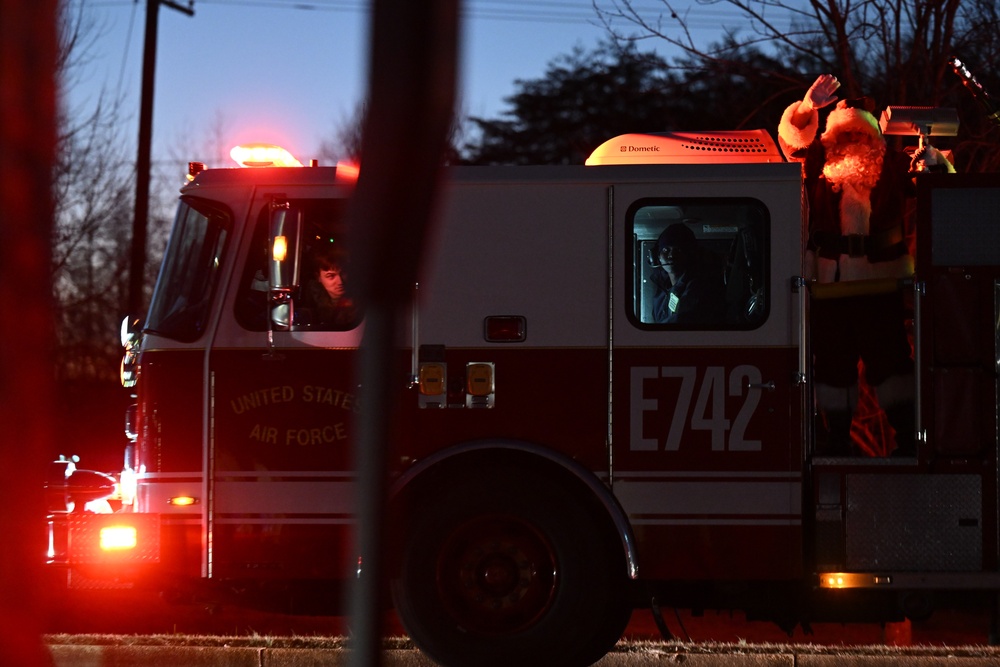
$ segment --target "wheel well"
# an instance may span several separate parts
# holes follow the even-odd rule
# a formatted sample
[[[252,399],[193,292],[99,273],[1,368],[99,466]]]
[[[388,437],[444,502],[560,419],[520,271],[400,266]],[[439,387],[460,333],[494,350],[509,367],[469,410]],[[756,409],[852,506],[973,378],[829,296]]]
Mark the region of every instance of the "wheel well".
[[[573,495],[581,505],[587,508],[609,549],[617,549],[622,555],[623,573],[635,578],[635,555],[632,549],[635,543],[624,515],[610,491],[587,471],[571,460],[559,461],[542,454],[517,448],[494,445],[451,454],[431,462],[409,475],[394,491],[389,501],[388,514],[389,520],[390,554],[397,556],[402,553],[401,547],[406,534],[406,524],[408,513],[420,510],[426,499],[455,480],[466,480],[484,476],[509,475],[513,486],[519,484],[518,473],[531,470]],[[390,573],[398,572],[398,559],[390,558]]]

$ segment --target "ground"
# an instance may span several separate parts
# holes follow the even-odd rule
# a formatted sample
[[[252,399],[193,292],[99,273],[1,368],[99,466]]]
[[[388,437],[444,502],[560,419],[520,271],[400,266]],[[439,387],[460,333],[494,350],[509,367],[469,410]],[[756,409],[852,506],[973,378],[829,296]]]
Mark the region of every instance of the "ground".
[[[167,602],[154,593],[121,591],[75,591],[51,598],[46,626],[46,633],[93,634],[195,634],[293,636],[334,636],[348,634],[349,623],[344,617],[279,615],[231,606]],[[986,644],[990,622],[986,615],[939,610],[926,621],[888,624],[884,627],[873,624],[816,624],[812,634],[805,634],[799,626],[791,637],[771,623],[748,622],[738,613],[706,612],[700,616],[664,609],[665,621],[672,634],[682,641],[705,642],[795,643],[825,645],[880,645],[909,646],[928,645],[951,646]],[[638,609],[634,613],[624,636],[637,640],[657,640],[661,637],[649,609]],[[386,613],[385,634],[392,636],[405,634],[394,614]]]

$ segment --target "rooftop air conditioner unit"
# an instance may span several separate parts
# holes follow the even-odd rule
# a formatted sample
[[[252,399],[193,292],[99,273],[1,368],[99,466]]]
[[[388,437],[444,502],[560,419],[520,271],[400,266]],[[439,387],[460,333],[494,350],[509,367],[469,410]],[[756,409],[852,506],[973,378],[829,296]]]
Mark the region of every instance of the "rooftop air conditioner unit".
[[[621,135],[607,141],[594,150],[585,165],[664,164],[747,163],[784,162],[783,157],[771,136],[765,129],[752,130],[691,132],[673,132]]]

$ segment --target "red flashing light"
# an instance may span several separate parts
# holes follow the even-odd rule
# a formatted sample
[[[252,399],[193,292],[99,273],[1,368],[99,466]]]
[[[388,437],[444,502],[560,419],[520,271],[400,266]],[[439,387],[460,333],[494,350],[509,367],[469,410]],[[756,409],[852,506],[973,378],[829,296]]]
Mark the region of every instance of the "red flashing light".
[[[338,181],[344,181],[352,183],[357,182],[360,172],[360,166],[355,163],[343,161],[338,161],[336,165],[336,177]]]
[[[301,163],[285,149],[271,144],[245,144],[236,146],[231,150],[230,155],[240,166],[249,167],[303,167]]]
[[[489,316],[485,318],[484,327],[484,337],[487,342],[523,342],[526,337],[526,319],[522,316]]]
[[[192,181],[197,175],[206,169],[205,163],[196,161],[192,161],[188,163],[188,173],[187,177],[188,181]]]
[[[99,541],[101,550],[106,551],[117,551],[135,549],[138,543],[137,535],[137,531],[134,526],[122,525],[112,525],[101,528],[99,534]]]

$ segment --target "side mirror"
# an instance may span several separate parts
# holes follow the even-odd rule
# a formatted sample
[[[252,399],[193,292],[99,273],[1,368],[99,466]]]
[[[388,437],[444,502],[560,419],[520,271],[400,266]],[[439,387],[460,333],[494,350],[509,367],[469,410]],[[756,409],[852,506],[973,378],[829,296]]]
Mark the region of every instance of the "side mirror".
[[[120,338],[122,347],[127,347],[134,343],[138,336],[141,329],[138,318],[133,318],[126,316],[122,321],[120,328]]]
[[[121,323],[120,334],[121,343],[124,349],[123,356],[120,366],[120,380],[123,387],[128,388],[135,386],[137,379],[138,355],[138,346],[141,329],[138,318],[125,317]]]
[[[294,320],[292,292],[300,285],[300,254],[299,250],[303,226],[302,211],[293,209],[287,200],[277,198],[272,201],[270,208],[268,297],[269,305],[269,321],[271,326],[284,330],[290,328]]]
[[[298,286],[300,278],[299,248],[302,231],[301,211],[293,210],[287,201],[274,200],[271,205],[269,245],[270,258],[269,263],[269,286],[272,291],[290,291]]]

